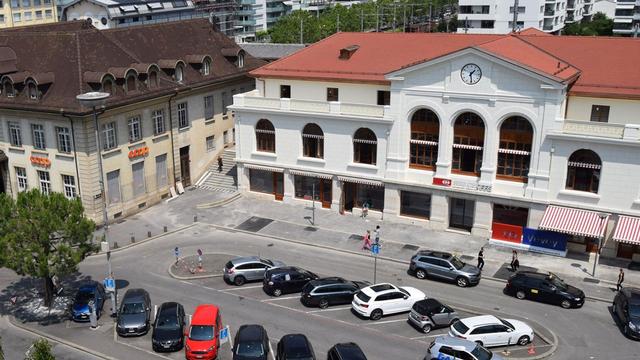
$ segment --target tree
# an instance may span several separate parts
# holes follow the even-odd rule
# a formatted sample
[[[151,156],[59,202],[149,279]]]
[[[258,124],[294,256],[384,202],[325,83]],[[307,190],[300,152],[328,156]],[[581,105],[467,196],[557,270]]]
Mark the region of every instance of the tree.
[[[5,194],[0,194],[0,265],[12,269],[21,275],[35,276],[44,279],[45,305],[50,307],[53,297],[53,276],[61,277],[77,271],[77,265],[90,253],[98,248],[90,241],[96,225],[93,221],[84,217],[82,205],[80,199],[69,200],[60,193],[45,195],[35,188],[34,190],[19,193],[16,200]]]
[[[613,35],[613,20],[607,17],[604,13],[598,12],[592,16],[590,21],[575,22],[567,25],[563,30],[563,34],[567,35],[590,36],[609,36]]]
[[[55,356],[52,353],[52,348],[50,343],[44,338],[40,338],[34,342],[28,353],[26,360],[55,360]]]

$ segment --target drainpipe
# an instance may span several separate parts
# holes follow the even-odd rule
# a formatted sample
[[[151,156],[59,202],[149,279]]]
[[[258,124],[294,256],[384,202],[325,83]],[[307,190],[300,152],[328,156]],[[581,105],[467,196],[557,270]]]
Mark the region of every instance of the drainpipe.
[[[65,113],[64,109],[61,109],[61,116],[66,118],[70,121],[69,122],[71,129],[71,135],[74,158],[74,162],[78,187],[78,194],[81,199],[81,192],[82,194],[81,186],[81,182],[79,172],[79,167],[77,157],[77,153],[75,137],[75,132],[73,124],[72,118]]]
[[[176,89],[174,92],[174,94],[170,96],[168,102],[169,110],[170,132],[171,149],[173,169],[173,181],[175,187],[176,181],[176,170],[175,153],[175,149],[173,133],[173,127],[172,110],[171,101],[178,95],[179,91]]]

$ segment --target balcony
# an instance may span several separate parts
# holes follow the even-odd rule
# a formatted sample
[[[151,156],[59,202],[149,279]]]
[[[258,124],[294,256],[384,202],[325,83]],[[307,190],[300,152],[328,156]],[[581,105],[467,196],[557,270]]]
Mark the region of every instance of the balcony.
[[[236,25],[241,26],[255,26],[256,24],[256,20],[254,19],[250,19],[246,20],[236,20]]]
[[[582,135],[615,139],[623,139],[625,132],[625,125],[621,124],[614,124],[586,121],[570,120],[565,120],[563,126],[562,132],[567,134]]]
[[[239,4],[244,5],[254,5],[256,2],[256,0],[239,0]]]
[[[545,9],[544,14],[545,17],[551,17],[555,15],[555,10],[551,9]]]

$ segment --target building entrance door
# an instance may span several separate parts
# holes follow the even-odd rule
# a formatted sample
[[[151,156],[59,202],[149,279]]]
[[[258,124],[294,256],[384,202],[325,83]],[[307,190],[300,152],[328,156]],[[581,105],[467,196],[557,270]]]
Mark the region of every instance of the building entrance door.
[[[284,174],[282,173],[277,172],[273,172],[273,185],[275,200],[281,201],[283,200],[284,192]]]
[[[184,187],[190,186],[190,166],[189,145],[184,147],[180,148],[180,157],[181,177],[182,183]]]
[[[356,191],[356,184],[354,183],[347,182],[343,182],[343,201],[344,211],[352,212],[354,206],[354,202]]]

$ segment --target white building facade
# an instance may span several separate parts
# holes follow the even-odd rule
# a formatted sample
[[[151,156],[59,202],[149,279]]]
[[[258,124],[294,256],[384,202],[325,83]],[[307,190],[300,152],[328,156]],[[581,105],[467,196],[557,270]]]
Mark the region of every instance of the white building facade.
[[[640,1],[634,0],[617,0],[615,11],[614,26],[613,31],[615,35],[633,36],[633,35],[637,36],[640,31]]]

